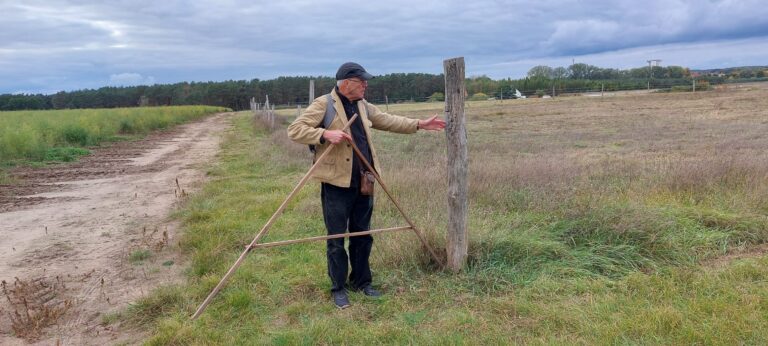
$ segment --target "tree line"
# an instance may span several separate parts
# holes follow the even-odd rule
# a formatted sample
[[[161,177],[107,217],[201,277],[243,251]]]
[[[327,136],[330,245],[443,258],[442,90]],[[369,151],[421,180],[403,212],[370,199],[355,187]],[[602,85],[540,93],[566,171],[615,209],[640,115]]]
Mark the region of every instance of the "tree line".
[[[578,80],[578,79],[593,80],[636,79],[673,79],[690,78],[691,73],[688,68],[680,66],[654,66],[633,68],[624,70],[609,68],[602,68],[597,66],[581,63],[576,63],[566,67],[556,67],[554,68],[544,65],[535,66],[528,71],[527,77],[532,78],[565,79]]]
[[[255,97],[257,102],[264,103],[267,94],[272,104],[286,106],[307,105],[309,101],[309,80],[315,80],[315,96],[331,91],[337,81],[331,77],[300,76],[296,77],[281,77],[269,80],[231,80],[219,82],[184,82],[180,83],[117,87],[106,87],[73,91],[62,91],[51,95],[35,94],[0,94],[0,110],[26,110],[98,108],[175,105],[206,105],[227,107],[236,110],[248,109],[250,98]],[[526,94],[577,92],[581,90],[624,90],[645,88],[649,82],[655,87],[690,84],[691,70],[680,66],[663,66],[642,67],[625,70],[598,67],[581,63],[565,67],[535,66],[529,70],[525,78],[495,80],[485,76],[470,77],[465,81],[468,95],[486,95],[490,97],[511,98],[516,89]],[[412,101],[441,101],[444,88],[444,78],[442,74],[411,73],[396,73],[376,77],[369,82],[366,98],[373,103]],[[734,75],[718,76],[696,76],[713,84],[718,84]]]
[[[0,94],[0,110],[100,108],[177,105],[208,105],[228,107],[234,110],[248,109],[252,97],[262,104],[268,95],[271,104],[291,106],[309,104],[309,80],[315,80],[315,95],[319,96],[332,90],[337,83],[333,77],[307,77],[281,77],[269,80],[233,80],[218,82],[184,82],[172,84],[159,84],[148,86],[106,87],[73,91],[62,91],[51,95],[35,94]],[[402,73],[379,76],[371,81],[367,96],[370,100],[418,100],[444,88],[443,76],[420,73]]]

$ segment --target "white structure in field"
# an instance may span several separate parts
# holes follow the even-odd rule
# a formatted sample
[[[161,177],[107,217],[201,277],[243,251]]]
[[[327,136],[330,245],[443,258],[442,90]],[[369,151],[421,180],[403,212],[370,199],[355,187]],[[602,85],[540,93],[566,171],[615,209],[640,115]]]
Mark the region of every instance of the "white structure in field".
[[[525,99],[526,97],[527,96],[522,95],[522,93],[517,89],[515,89],[515,98],[520,99]]]

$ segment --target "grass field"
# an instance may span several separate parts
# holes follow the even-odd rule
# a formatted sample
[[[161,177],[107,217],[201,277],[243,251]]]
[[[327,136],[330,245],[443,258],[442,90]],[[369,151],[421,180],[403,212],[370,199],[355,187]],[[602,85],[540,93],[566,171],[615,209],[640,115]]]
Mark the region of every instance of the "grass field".
[[[153,130],[162,129],[216,112],[225,111],[222,107],[199,106],[177,106],[175,107],[154,107],[103,109],[88,109],[41,111],[22,111],[0,112],[0,168],[23,163],[31,163],[53,161],[73,161],[79,156],[88,154],[87,147],[98,145],[103,142],[120,140],[146,134]]]
[[[745,85],[701,93],[683,93],[475,102],[467,104],[470,169],[470,250],[468,268],[458,276],[437,270],[412,233],[377,235],[372,256],[375,283],[386,295],[375,301],[353,292],[351,308],[339,312],[331,304],[322,242],[255,250],[201,318],[192,322],[189,317],[311,164],[306,147],[290,143],[282,129],[270,134],[244,113],[235,120],[235,130],[228,134],[218,163],[210,168],[210,183],[178,213],[187,230],[180,245],[190,259],[188,285],[161,288],[123,313],[123,319],[152,329],[149,344],[497,344],[512,342],[542,344],[767,344],[768,335],[768,259],[763,253],[768,236],[768,85]],[[418,226],[425,230],[433,246],[443,248],[446,213],[445,139],[443,133],[421,133],[409,136],[377,132],[373,135],[383,166],[383,177]],[[317,185],[305,188],[263,242],[323,234]],[[395,209],[380,194],[372,226],[376,228],[404,225]],[[421,117],[441,112],[442,104],[390,105],[392,113]]]

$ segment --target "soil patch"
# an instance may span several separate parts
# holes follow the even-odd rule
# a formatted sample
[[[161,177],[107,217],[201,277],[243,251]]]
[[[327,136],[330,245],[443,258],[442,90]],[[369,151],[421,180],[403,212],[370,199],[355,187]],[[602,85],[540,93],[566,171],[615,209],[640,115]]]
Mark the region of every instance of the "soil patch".
[[[205,180],[204,168],[218,152],[221,135],[228,126],[230,113],[221,113],[196,122],[153,134],[140,141],[120,142],[93,149],[92,154],[75,163],[36,168],[19,168],[10,173],[19,184],[0,186],[0,278],[4,283],[0,306],[0,344],[93,344],[135,343],[142,339],[137,331],[123,330],[118,326],[102,324],[104,316],[119,311],[155,287],[180,282],[182,261],[177,250],[178,223],[168,218],[169,213]]]

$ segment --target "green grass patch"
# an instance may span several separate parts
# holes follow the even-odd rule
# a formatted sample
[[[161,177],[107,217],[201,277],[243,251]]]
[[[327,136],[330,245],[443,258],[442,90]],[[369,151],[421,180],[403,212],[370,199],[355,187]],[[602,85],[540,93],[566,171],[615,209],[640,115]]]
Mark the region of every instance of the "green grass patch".
[[[74,159],[83,153],[72,151],[76,148],[83,148],[98,145],[103,142],[120,140],[144,135],[154,130],[162,129],[210,114],[226,110],[224,108],[205,106],[175,106],[173,107],[152,107],[105,109],[54,110],[38,111],[20,111],[0,112],[0,164],[15,162],[67,161]]]
[[[134,264],[138,264],[150,258],[152,255],[151,251],[146,249],[141,249],[137,250],[134,250],[134,251],[130,253],[128,258],[130,263]]]
[[[51,148],[47,150],[43,161],[54,162],[70,162],[75,161],[81,156],[89,155],[91,153],[88,149],[72,147],[59,147],[55,148]]]
[[[101,325],[106,326],[120,321],[126,319],[122,312],[113,312],[102,315],[101,320]]]

